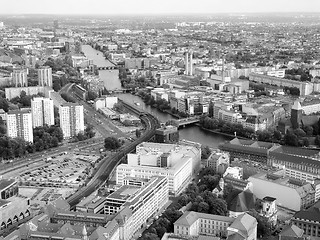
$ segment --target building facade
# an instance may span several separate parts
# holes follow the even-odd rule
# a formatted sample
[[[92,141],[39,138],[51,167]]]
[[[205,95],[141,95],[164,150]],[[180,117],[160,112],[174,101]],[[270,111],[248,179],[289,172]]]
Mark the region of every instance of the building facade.
[[[31,101],[31,109],[32,113],[33,127],[39,127],[45,125],[45,124],[49,126],[54,125],[54,107],[53,102],[54,101],[49,98],[44,98],[36,97],[38,98],[33,98]]]
[[[84,120],[83,105],[82,105],[70,103],[62,105],[59,108],[60,122],[60,126],[63,132],[64,139],[71,138],[79,133],[84,131]]]
[[[129,240],[133,238],[134,233],[140,229],[144,225],[145,225],[147,220],[162,209],[169,200],[168,191],[168,181],[166,177],[154,177],[150,179],[150,180],[136,195],[132,197],[132,201],[125,202],[123,209],[117,214],[115,218],[120,226],[119,235],[119,239],[124,240]]]
[[[28,86],[27,75],[28,74],[27,69],[14,69],[12,74],[12,78],[13,84],[15,87],[26,87]]]
[[[174,234],[185,236],[200,236],[215,237],[217,236],[226,238],[229,237],[232,239],[257,240],[257,220],[253,217],[245,213],[235,218],[223,216],[195,212],[191,212],[187,211],[174,223]]]
[[[33,134],[32,121],[32,117],[31,110],[27,109],[25,110],[17,110],[9,111],[7,115],[7,133],[9,137],[14,138],[21,138],[28,142],[33,142]]]
[[[46,66],[38,69],[38,82],[39,86],[47,86],[52,87],[52,69],[50,67]]]
[[[170,194],[177,195],[188,185],[193,174],[197,173],[200,167],[201,149],[197,144],[190,142],[184,142],[180,144],[164,144],[144,142],[140,144],[136,147],[136,154],[127,154],[128,164],[121,164],[117,167],[116,178],[117,184],[123,185],[124,179],[129,176],[148,179],[155,175],[158,176],[166,176],[169,181],[169,190]]]

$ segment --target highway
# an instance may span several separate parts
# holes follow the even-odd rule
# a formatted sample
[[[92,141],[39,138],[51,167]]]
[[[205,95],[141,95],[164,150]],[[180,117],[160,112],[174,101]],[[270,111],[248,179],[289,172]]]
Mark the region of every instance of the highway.
[[[137,145],[143,142],[150,140],[154,135],[156,130],[159,126],[159,122],[155,117],[150,114],[146,114],[140,117],[142,121],[146,126],[146,130],[142,136],[138,139],[133,142],[126,145],[120,148],[116,154],[107,157],[101,160],[101,165],[97,171],[94,176],[88,184],[80,189],[75,193],[68,198],[67,200],[71,207],[72,208],[76,206],[83,198],[88,196],[101,186],[108,178],[110,174],[124,156],[133,151]]]

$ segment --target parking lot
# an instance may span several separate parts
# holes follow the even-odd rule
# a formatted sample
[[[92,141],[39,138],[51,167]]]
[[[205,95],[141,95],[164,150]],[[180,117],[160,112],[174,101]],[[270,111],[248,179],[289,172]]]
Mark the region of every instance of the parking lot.
[[[78,187],[86,177],[88,172],[87,168],[91,163],[76,159],[72,159],[68,157],[58,159],[54,159],[48,164],[32,170],[32,171],[27,170],[20,175],[20,180],[26,184],[33,186],[40,186],[63,187]]]

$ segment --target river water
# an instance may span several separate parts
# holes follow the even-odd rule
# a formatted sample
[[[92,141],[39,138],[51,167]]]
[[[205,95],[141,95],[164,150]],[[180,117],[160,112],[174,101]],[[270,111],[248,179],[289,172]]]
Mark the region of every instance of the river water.
[[[104,87],[108,90],[122,89],[121,88],[121,83],[119,79],[119,71],[120,70],[117,69],[113,70],[99,70],[99,76],[104,82]],[[93,63],[99,67],[114,66],[114,64],[109,61],[105,59],[102,52],[96,50],[89,45],[82,45],[82,50],[85,55],[88,59],[93,60]]]
[[[184,139],[195,142],[215,148],[217,148],[219,144],[231,139],[225,136],[208,132],[202,130],[198,127],[193,125],[189,125],[179,130],[180,139]],[[162,112],[145,104],[140,97],[130,94],[116,94],[119,98],[130,103],[140,103],[139,107],[157,117],[159,121],[164,123],[169,120],[174,118],[170,115]],[[105,86],[107,90],[121,89],[121,84],[118,75],[118,70],[99,70],[99,77],[104,80]],[[102,53],[94,49],[88,45],[83,45],[82,50],[88,58],[93,60],[94,64],[98,66],[112,66],[113,64],[109,61],[104,58]]]

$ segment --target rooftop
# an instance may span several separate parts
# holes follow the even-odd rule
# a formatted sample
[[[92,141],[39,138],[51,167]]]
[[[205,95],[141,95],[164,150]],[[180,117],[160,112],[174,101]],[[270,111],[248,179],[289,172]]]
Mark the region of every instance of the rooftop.
[[[190,226],[191,225],[199,219],[208,219],[212,220],[229,222],[233,222],[234,218],[223,216],[210,214],[202,213],[191,211],[187,211],[173,224],[178,225]]]
[[[0,182],[0,191],[4,190],[5,189],[11,185],[13,185],[16,181],[12,179],[11,180],[5,179],[1,179]]]
[[[107,199],[114,199],[126,201],[133,197],[137,194],[140,189],[140,187],[127,185],[123,185],[116,191],[112,193],[108,196],[107,195]]]
[[[251,178],[259,179],[271,182],[290,188],[295,189],[300,196],[303,197],[312,192],[314,192],[314,189],[311,184],[304,181],[293,178],[285,177],[272,173],[258,173],[250,177],[249,178],[249,182]]]

